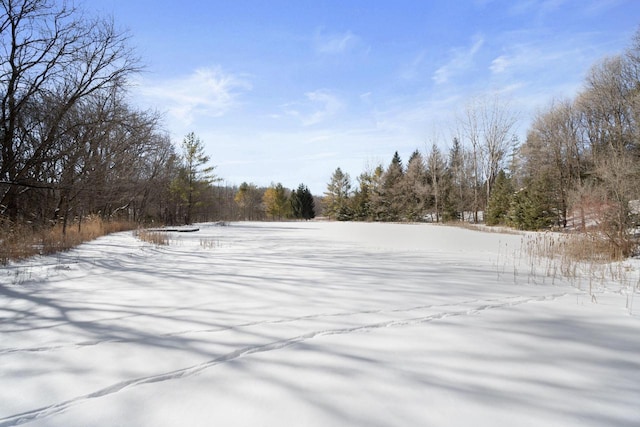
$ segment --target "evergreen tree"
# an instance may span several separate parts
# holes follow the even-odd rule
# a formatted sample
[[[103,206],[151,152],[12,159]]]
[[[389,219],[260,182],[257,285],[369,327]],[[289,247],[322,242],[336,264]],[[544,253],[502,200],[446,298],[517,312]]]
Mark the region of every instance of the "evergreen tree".
[[[485,221],[487,225],[493,225],[506,224],[508,221],[508,216],[511,205],[511,201],[513,196],[513,189],[510,176],[509,178],[503,170],[500,170],[496,178],[491,196],[489,200]]]
[[[354,211],[357,219],[364,220],[381,220],[379,213],[385,210],[385,204],[382,187],[383,184],[385,171],[382,165],[378,165],[374,170],[363,173],[359,178],[360,184],[360,189],[354,196]]]
[[[383,176],[379,194],[379,201],[375,214],[377,219],[385,221],[396,221],[400,219],[404,202],[404,197],[402,185],[403,183],[404,171],[401,159],[397,151],[393,155],[392,160]]]
[[[352,208],[355,221],[356,220],[365,221],[371,218],[371,214],[372,192],[374,176],[368,172],[364,172],[358,177],[359,187],[354,192],[352,199]]]
[[[406,171],[404,177],[403,193],[404,199],[403,216],[410,221],[423,221],[430,195],[430,191],[427,180],[427,173],[423,157],[417,149],[411,156],[408,162]]]
[[[352,219],[353,215],[349,202],[349,198],[351,193],[351,182],[349,174],[343,172],[339,166],[333,174],[330,182],[325,193],[325,213],[328,217],[342,221]]]
[[[185,224],[191,224],[193,207],[199,204],[198,197],[200,193],[200,188],[217,180],[217,178],[213,172],[215,168],[214,166],[206,166],[210,159],[210,157],[204,153],[204,146],[200,138],[196,136],[194,132],[190,132],[184,139],[182,145],[183,157],[182,155],[183,165],[176,179],[172,184],[172,191],[178,195],[186,205],[185,220]]]
[[[307,186],[303,184],[300,184],[297,190],[292,191],[290,200],[291,202],[292,211],[294,218],[309,220],[315,217],[315,204],[313,196]]]
[[[513,227],[524,230],[537,230],[546,228],[550,226],[554,223],[556,216],[551,207],[550,202],[546,197],[545,187],[550,185],[547,178],[541,177],[541,179],[530,181],[528,185],[514,194],[511,203],[509,214],[509,222]]]

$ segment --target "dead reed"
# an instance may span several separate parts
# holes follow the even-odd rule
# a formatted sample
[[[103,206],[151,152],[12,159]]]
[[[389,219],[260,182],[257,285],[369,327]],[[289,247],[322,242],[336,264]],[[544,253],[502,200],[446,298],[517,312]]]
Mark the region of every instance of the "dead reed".
[[[32,224],[21,224],[5,222],[0,224],[0,265],[5,265],[9,262],[23,259],[38,255],[46,255],[68,250],[83,243],[114,232],[129,230],[135,228],[135,224],[127,221],[107,221],[96,215],[69,223],[65,230],[61,224],[56,224],[52,226],[36,226]]]
[[[633,278],[632,269],[625,261],[621,249],[604,236],[594,233],[568,233],[566,234],[549,232],[528,234],[523,237],[522,249],[529,265],[529,275],[534,278],[538,275],[545,277],[550,277],[554,280],[558,277],[566,278],[578,288],[587,290],[595,299],[594,292],[598,289],[602,289],[614,286],[620,291],[626,289],[633,289],[639,284]]]
[[[153,230],[140,229],[135,231],[134,234],[137,238],[148,243],[154,244],[158,246],[165,246],[169,245],[170,241],[168,233],[163,231]]]

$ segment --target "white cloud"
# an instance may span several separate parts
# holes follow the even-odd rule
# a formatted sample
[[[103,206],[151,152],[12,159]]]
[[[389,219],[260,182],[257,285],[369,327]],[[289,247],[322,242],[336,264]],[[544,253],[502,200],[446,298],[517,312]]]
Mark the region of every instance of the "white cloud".
[[[451,50],[451,58],[448,63],[442,66],[436,70],[432,78],[436,84],[443,84],[448,82],[451,77],[468,69],[473,65],[473,59],[474,57],[482,47],[484,43],[484,38],[478,35],[473,38],[473,42],[471,46],[467,48],[456,48]]]
[[[488,67],[495,77],[514,78],[541,81],[557,78],[565,79],[567,75],[575,74],[578,76],[590,66],[590,57],[597,56],[590,53],[596,49],[595,37],[588,33],[575,33],[570,37],[557,38],[541,32],[542,33],[523,33],[530,40],[523,40],[523,34],[513,33],[505,36],[512,41],[501,46],[502,53],[493,59]]]
[[[353,49],[358,45],[360,41],[359,37],[348,31],[346,33],[325,35],[318,31],[315,37],[315,45],[317,53],[334,55],[337,54],[341,54],[349,51]]]
[[[493,73],[497,74],[502,73],[511,65],[511,61],[510,58],[505,55],[501,55],[493,60],[489,68]]]
[[[324,90],[317,91],[306,93],[307,98],[315,105],[319,105],[320,107],[303,121],[303,125],[310,125],[318,123],[324,120],[328,117],[332,116],[339,112],[343,107],[342,101],[336,96]]]
[[[367,103],[371,102],[371,98],[373,94],[373,92],[369,91],[359,95],[360,99],[364,102],[368,102]]]
[[[317,124],[322,122],[328,118],[334,116],[344,108],[344,104],[338,96],[324,89],[314,91],[305,93],[306,101],[293,103],[285,105],[286,114],[298,118],[301,122],[303,126],[308,126]]]
[[[251,89],[251,84],[244,78],[225,72],[217,66],[213,68],[201,68],[188,75],[166,80],[143,83],[139,91],[149,104],[153,105],[159,109],[167,111],[170,116],[186,125],[192,123],[197,116],[220,117],[238,105],[238,97],[240,93]]]

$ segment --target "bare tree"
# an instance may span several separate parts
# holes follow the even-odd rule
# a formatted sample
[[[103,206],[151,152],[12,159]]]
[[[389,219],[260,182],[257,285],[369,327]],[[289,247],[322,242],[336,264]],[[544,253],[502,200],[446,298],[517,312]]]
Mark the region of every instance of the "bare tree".
[[[450,212],[449,215],[452,219],[458,217],[461,221],[465,221],[464,215],[465,211],[473,211],[473,204],[472,196],[474,192],[472,162],[470,152],[463,147],[459,137],[454,137],[452,145],[450,148],[447,168],[450,178],[450,182],[451,186],[447,195],[447,200]]]
[[[465,107],[463,112],[458,121],[462,129],[460,133],[464,139],[471,147],[472,182],[473,194],[473,204],[472,208],[473,214],[473,219],[476,224],[479,220],[478,213],[480,206],[479,194],[481,174],[480,166],[481,150],[481,139],[480,106],[478,99],[472,99]]]
[[[258,188],[255,184],[243,182],[239,187],[235,195],[234,200],[241,210],[241,219],[246,220],[259,220],[264,218],[264,211],[262,201],[266,189],[262,188],[263,189]]]
[[[435,214],[435,221],[440,223],[440,219],[442,210],[442,202],[444,198],[445,186],[446,161],[436,143],[433,143],[429,153],[428,154],[426,163],[427,165],[427,175],[430,186],[433,203],[433,211]]]
[[[624,56],[615,56],[603,60],[593,66],[587,76],[584,90],[579,96],[577,102],[583,116],[583,125],[595,156],[606,156],[610,150],[620,151],[627,149],[637,149],[638,143],[635,139],[636,134],[638,114],[636,110],[638,98],[638,78],[632,71],[632,66]]]
[[[488,98],[480,105],[481,125],[481,129],[483,136],[482,154],[484,163],[483,163],[486,192],[486,199],[488,202],[494,184],[499,171],[504,167],[504,163],[507,157],[514,149],[516,140],[513,139],[514,128],[517,122],[517,116],[511,108],[508,102],[495,95]]]
[[[592,166],[590,171],[593,188],[605,198],[601,202],[603,215],[598,219],[602,230],[608,237],[610,242],[619,249],[621,254],[627,255],[631,253],[635,244],[629,230],[637,225],[631,211],[630,202],[640,199],[638,191],[640,184],[640,164],[637,159],[640,152],[640,128],[638,107],[640,103],[640,76],[635,58],[637,51],[635,47],[630,50],[628,55],[604,59],[593,67],[587,77],[584,91],[579,96],[577,101],[582,115],[582,125],[585,129],[586,141],[590,150]]]
[[[55,151],[65,121],[72,109],[97,92],[108,91],[124,85],[128,76],[140,68],[139,61],[127,44],[128,34],[116,30],[112,21],[101,19],[85,19],[81,12],[68,4],[47,0],[0,0],[2,15],[0,23],[0,131],[1,158],[0,163],[0,214],[14,219],[18,217],[19,199],[32,188],[49,185],[42,182],[40,172],[48,167],[47,163]],[[46,123],[46,127],[37,124]]]
[[[550,185],[546,186],[546,193],[550,202],[555,208],[557,216],[557,224],[563,227],[567,227],[567,222],[570,194],[574,189],[580,187],[584,165],[583,157],[584,151],[582,144],[580,128],[580,117],[571,100],[563,100],[551,104],[548,110],[540,113],[535,117],[525,143],[521,148],[520,153],[527,160],[521,166],[519,173],[533,179],[544,175]]]
[[[481,184],[485,186],[484,208],[490,196],[492,188],[498,173],[505,165],[506,160],[513,149],[516,141],[512,136],[517,122],[517,116],[511,108],[508,102],[497,95],[485,95],[487,96],[473,98],[466,106],[458,121],[462,129],[461,134],[471,147],[474,185],[474,221],[478,222],[478,211],[481,207],[481,202],[479,192]]]

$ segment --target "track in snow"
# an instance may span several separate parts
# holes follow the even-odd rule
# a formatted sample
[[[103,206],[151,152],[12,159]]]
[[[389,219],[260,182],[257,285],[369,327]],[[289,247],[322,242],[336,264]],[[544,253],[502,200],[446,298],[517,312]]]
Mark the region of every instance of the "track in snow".
[[[503,299],[485,300],[471,308],[449,311],[444,311],[429,315],[374,323],[344,328],[340,328],[312,331],[297,336],[260,345],[248,346],[195,365],[163,373],[122,381],[88,394],[84,395],[52,405],[35,409],[6,417],[0,419],[0,427],[16,426],[64,412],[69,408],[90,400],[114,394],[126,389],[142,385],[162,382],[184,378],[196,375],[209,368],[247,356],[254,354],[268,352],[286,348],[319,337],[333,335],[343,335],[352,333],[365,332],[383,328],[391,328],[417,325],[449,317],[474,315],[489,310],[499,309],[533,302],[550,301],[569,295],[568,293],[562,293],[543,296],[527,297],[508,297]],[[440,306],[421,306],[408,309],[377,310],[347,313],[325,314],[319,314],[294,318],[271,321],[251,322],[237,327],[243,327],[261,324],[280,323],[311,319],[320,317],[341,316],[360,314],[370,314],[404,312],[409,312],[429,308],[449,306],[456,307],[481,301],[477,301],[455,304],[444,304]],[[53,346],[30,349],[5,349],[4,353],[22,351],[44,351],[55,350],[63,346]],[[95,345],[106,342],[127,342],[123,340],[107,340],[90,344],[78,344],[74,346]],[[183,334],[204,331],[182,331]]]

